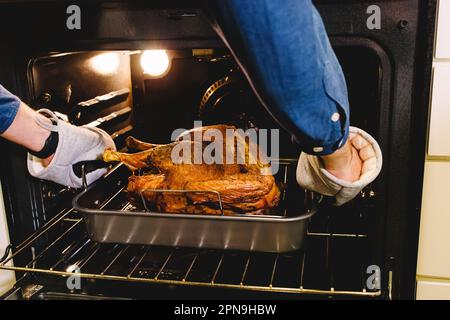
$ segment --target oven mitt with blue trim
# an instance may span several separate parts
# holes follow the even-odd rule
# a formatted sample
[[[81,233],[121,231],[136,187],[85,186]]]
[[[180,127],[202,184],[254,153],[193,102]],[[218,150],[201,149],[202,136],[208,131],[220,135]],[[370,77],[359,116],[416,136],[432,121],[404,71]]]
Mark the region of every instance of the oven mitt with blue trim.
[[[37,110],[38,114],[47,116],[53,124],[45,120],[40,116],[36,116],[36,122],[41,126],[49,130],[58,132],[59,140],[53,159],[47,167],[43,166],[42,160],[28,153],[27,161],[27,165],[29,173],[36,178],[53,181],[59,184],[75,188],[79,188],[83,186],[82,176],[77,169],[77,164],[87,161],[92,163],[92,160],[101,160],[103,153],[106,148],[111,148],[115,151],[115,145],[111,137],[104,131],[98,128],[92,127],[77,127],[60,119],[51,111],[47,109]],[[88,185],[102,176],[107,172],[107,168],[100,168],[92,171],[86,174],[86,181]]]
[[[354,182],[350,182],[337,178],[326,170],[318,157],[304,153],[300,155],[296,173],[297,181],[302,188],[313,191],[328,196],[334,196],[336,200],[334,204],[338,206],[342,205],[356,197],[361,190],[375,179],[380,173],[382,166],[382,155],[380,147],[374,138],[369,134],[361,129],[354,127],[350,127],[350,132],[349,139],[352,144],[357,150],[362,162],[362,170],[359,180]]]

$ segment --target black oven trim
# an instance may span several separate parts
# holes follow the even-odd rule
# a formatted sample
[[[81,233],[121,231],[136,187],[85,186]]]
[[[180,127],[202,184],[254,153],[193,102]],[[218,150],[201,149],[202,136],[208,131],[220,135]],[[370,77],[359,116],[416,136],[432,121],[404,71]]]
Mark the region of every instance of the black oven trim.
[[[416,70],[414,78],[413,100],[411,118],[411,136],[408,156],[411,160],[411,165],[408,184],[408,191],[411,196],[408,206],[408,211],[412,214],[406,219],[405,244],[403,254],[403,264],[401,273],[397,284],[400,289],[399,295],[404,299],[415,299],[416,289],[416,273],[418,254],[420,220],[421,214],[424,168],[426,153],[429,111],[429,106],[431,91],[432,68],[434,52],[436,22],[437,0],[425,0],[420,2],[420,14],[419,19],[422,23],[418,25],[417,40],[418,46],[416,52]]]
[[[388,167],[387,163],[391,160],[388,155],[389,142],[390,118],[393,111],[392,105],[394,91],[392,87],[392,82],[394,78],[392,63],[392,59],[387,51],[379,43],[372,39],[363,37],[350,37],[336,36],[331,38],[332,46],[341,47],[355,46],[367,48],[374,52],[378,58],[380,65],[379,86],[380,90],[378,96],[379,101],[377,105],[380,106],[377,130],[377,140],[384,153],[383,158],[384,165],[380,174],[375,183],[378,194],[387,194],[388,177],[393,177],[388,172]],[[377,261],[385,261],[387,249],[386,246],[386,233],[388,232],[386,228],[386,210],[387,204],[386,197],[378,197],[376,201],[377,215],[375,230],[370,241],[381,244],[373,247],[375,257]],[[389,266],[385,265],[381,266],[382,274],[382,284],[383,292],[388,292],[388,285]]]

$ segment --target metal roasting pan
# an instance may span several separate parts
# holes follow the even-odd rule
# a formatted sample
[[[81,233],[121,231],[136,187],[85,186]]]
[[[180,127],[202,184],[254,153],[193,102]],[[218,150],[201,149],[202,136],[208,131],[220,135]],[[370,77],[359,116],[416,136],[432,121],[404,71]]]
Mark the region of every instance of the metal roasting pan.
[[[279,160],[280,170],[275,176],[281,191],[281,200],[278,207],[264,215],[203,215],[153,212],[143,209],[138,209],[129,203],[126,192],[127,179],[131,174],[124,165],[117,165],[104,177],[87,188],[75,197],[73,201],[74,209],[83,214],[88,233],[92,240],[102,243],[111,243],[157,245],[254,251],[271,252],[280,253],[300,249],[306,236],[309,219],[317,210],[317,198],[315,194],[300,188],[295,179],[296,160]]]

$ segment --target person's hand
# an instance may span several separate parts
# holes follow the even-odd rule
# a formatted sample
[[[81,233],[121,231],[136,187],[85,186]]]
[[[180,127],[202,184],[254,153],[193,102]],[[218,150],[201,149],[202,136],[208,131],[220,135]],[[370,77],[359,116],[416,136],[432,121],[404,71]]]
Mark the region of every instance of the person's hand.
[[[344,146],[337,150],[332,154],[320,157],[323,162],[324,166],[326,170],[337,178],[350,182],[356,181],[360,178],[362,166],[362,161],[360,157],[357,149],[352,144],[351,140],[355,138],[355,134],[350,134],[349,138],[344,145]]]
[[[39,125],[44,126],[49,130],[58,132],[58,144],[55,153],[46,159],[40,159],[28,153],[27,163],[28,169],[31,175],[38,178],[55,182],[69,187],[78,188],[83,187],[82,175],[80,172],[80,163],[89,162],[102,159],[103,151],[107,148],[111,148],[115,150],[115,145],[111,137],[104,131],[98,128],[84,127],[78,127],[70,124],[60,119],[52,112],[46,109],[42,109],[37,112],[36,118]],[[87,184],[92,183],[106,173],[107,169],[103,168],[98,169],[98,164],[86,166],[93,170],[86,174],[86,180]],[[48,121],[42,121],[42,115],[48,116],[53,124]]]
[[[336,200],[335,205],[341,205],[353,199],[361,190],[375,179],[381,171],[382,163],[382,154],[379,146],[375,139],[366,132],[358,128],[350,127],[350,135],[345,145],[334,153],[330,155],[320,157],[302,153],[300,157],[297,169],[297,181],[303,188],[314,191],[327,196],[334,196]]]

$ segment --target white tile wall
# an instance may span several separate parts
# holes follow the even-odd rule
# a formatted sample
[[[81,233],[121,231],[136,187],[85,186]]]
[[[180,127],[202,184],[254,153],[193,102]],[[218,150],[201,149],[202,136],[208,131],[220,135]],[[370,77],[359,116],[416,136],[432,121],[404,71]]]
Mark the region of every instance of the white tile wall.
[[[421,300],[447,300],[450,296],[450,282],[442,281],[419,280],[417,284],[417,292],[416,299]]]
[[[435,62],[433,69],[433,88],[431,96],[431,108],[429,133],[428,154],[434,156],[450,156],[450,62]]]
[[[425,167],[423,196],[422,203],[420,229],[419,254],[417,271],[418,275],[450,278],[450,207],[449,203],[450,197],[450,162],[446,161],[427,161]]]
[[[439,0],[438,7],[435,53],[433,64],[433,86],[431,96],[428,148],[428,156],[442,156],[439,161],[427,158],[425,166],[419,244],[419,250],[417,270],[417,286],[416,299],[445,299],[450,300],[450,0]]]
[[[450,28],[450,0],[439,0],[438,8],[439,8],[438,14],[437,25],[437,38],[435,49],[435,57],[439,59],[450,59],[450,34],[449,36]]]

